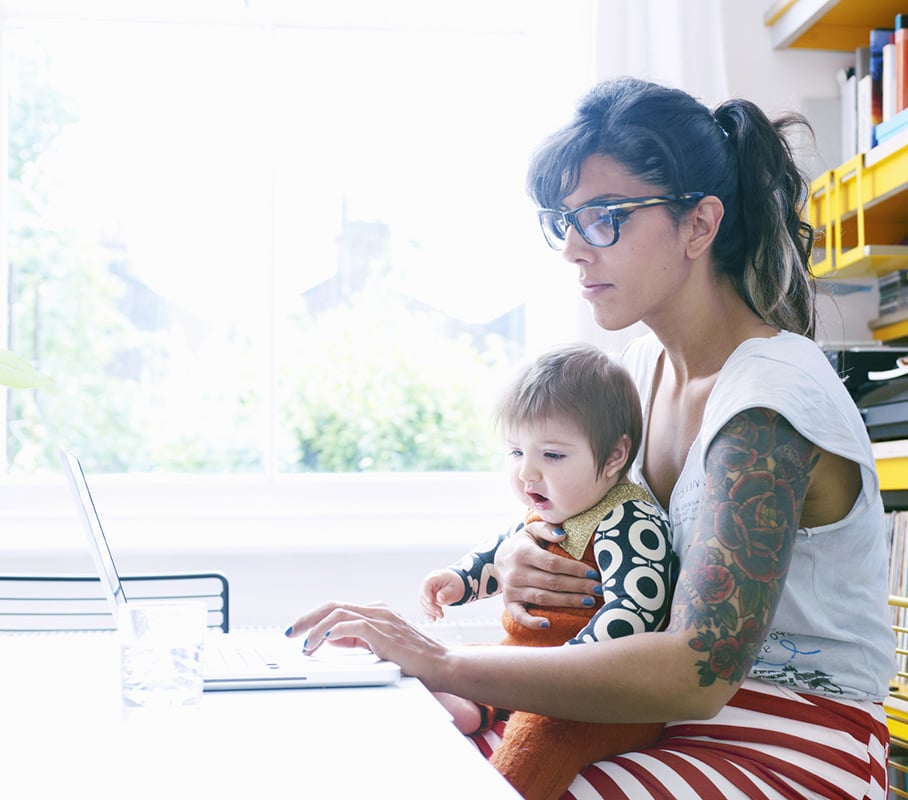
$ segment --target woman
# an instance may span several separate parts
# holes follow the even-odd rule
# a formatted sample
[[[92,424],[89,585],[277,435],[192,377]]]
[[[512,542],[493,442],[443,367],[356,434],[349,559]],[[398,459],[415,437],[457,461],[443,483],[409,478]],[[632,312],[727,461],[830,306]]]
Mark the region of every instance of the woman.
[[[808,262],[812,235],[799,216],[807,188],[784,135],[800,118],[792,116],[772,124],[751,102],[730,100],[712,112],[685,93],[629,78],[599,85],[582,101],[572,122],[549,139],[533,160],[528,181],[546,238],[574,267],[598,325],[613,331],[642,320],[652,332],[629,345],[622,360],[637,382],[644,408],[644,438],[631,477],[647,486],[669,516],[680,567],[667,629],[574,648],[449,648],[420,634],[388,609],[329,604],[304,615],[293,625],[292,636],[308,630],[307,648],[314,649],[328,636],[365,643],[434,689],[497,706],[586,721],[668,723],[657,746],[587,767],[570,787],[573,795],[634,798],[884,798],[888,737],[880,704],[895,666],[887,606],[887,547],[878,482],[868,438],[859,413],[812,337],[815,311]],[[550,527],[537,523],[501,545],[496,561],[510,613],[527,626],[544,624],[525,605],[582,605],[593,584],[580,568],[541,549],[529,536],[558,541]]]

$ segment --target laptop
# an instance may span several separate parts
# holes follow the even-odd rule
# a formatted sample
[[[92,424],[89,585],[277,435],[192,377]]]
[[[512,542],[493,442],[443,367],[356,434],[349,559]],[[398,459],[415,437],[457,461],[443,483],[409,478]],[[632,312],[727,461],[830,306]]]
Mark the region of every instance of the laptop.
[[[205,691],[249,689],[314,688],[348,686],[380,686],[398,683],[401,668],[360,649],[323,648],[314,655],[303,655],[299,639],[288,639],[278,632],[256,632],[211,633],[206,640],[204,651],[203,679]],[[80,461],[71,453],[61,449],[62,462],[88,537],[91,552],[115,619],[119,608],[128,601]]]

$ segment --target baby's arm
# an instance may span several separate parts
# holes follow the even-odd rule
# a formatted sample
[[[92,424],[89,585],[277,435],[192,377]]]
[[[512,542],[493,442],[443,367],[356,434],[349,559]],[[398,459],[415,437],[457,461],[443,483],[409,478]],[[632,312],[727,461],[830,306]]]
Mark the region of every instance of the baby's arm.
[[[456,565],[429,573],[424,579],[420,588],[419,599],[421,607],[432,621],[443,618],[445,605],[459,605],[496,594],[501,590],[494,562],[495,554],[500,543],[512,533],[524,527],[522,523],[498,537],[494,543],[490,543],[462,557]],[[445,693],[435,693],[435,697],[451,715],[454,725],[461,733],[469,735],[488,728],[495,710],[490,707],[479,705],[465,698]]]
[[[443,606],[447,605],[454,606],[493,596],[501,591],[497,570],[494,561],[498,546],[511,534],[523,528],[523,522],[497,537],[494,542],[490,542],[465,555],[454,565],[445,569],[433,571],[424,578],[419,592],[420,604],[431,620],[443,617]]]
[[[667,618],[676,568],[676,559],[671,547],[671,532],[667,521],[655,505],[639,501],[627,501],[612,511],[601,521],[594,535],[593,549],[601,572],[604,604],[589,622],[568,644],[608,640],[633,633],[659,630]]]
[[[451,567],[433,571],[424,578],[419,591],[419,602],[422,609],[430,620],[435,621],[444,617],[444,605],[455,605],[464,602],[465,589],[464,580],[460,572]]]

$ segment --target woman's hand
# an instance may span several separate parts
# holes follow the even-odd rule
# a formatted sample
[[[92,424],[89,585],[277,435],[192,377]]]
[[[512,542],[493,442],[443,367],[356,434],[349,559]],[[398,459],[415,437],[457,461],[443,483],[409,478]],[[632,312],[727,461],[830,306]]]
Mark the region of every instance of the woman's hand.
[[[531,628],[547,627],[548,619],[529,614],[526,609],[527,604],[546,607],[587,607],[593,604],[595,594],[601,591],[598,574],[579,561],[551,553],[542,548],[540,541],[561,542],[565,536],[559,529],[544,522],[532,522],[502,542],[496,553],[495,565],[499,573],[506,609],[517,622]]]
[[[306,634],[302,651],[310,655],[327,642],[347,647],[365,647],[381,658],[398,664],[404,674],[416,676],[428,683],[443,666],[448,650],[445,645],[425,635],[404,620],[400,615],[383,605],[361,605],[329,602],[299,617],[286,632],[287,637],[293,638]]]

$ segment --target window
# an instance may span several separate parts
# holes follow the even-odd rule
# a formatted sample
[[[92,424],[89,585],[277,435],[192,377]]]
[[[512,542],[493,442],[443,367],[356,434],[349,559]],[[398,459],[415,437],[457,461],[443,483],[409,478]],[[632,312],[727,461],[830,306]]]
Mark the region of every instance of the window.
[[[514,364],[535,343],[572,336],[573,284],[542,240],[523,186],[527,158],[541,138],[564,120],[584,85],[591,53],[587,4],[554,10],[545,2],[463,3],[439,9],[412,2],[323,4],[281,2],[79,3],[0,1],[7,151],[3,263],[8,346],[55,378],[52,389],[6,392],[5,485],[59,478],[57,447],[72,447],[93,474],[135,474],[149,487],[185,475],[209,475],[214,507],[241,475],[278,486],[292,475],[410,475],[497,470],[499,450],[487,425],[490,402]],[[374,479],[358,484],[371,497],[402,501],[388,492]]]

